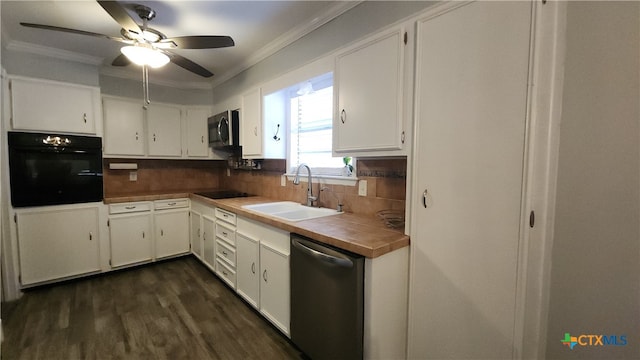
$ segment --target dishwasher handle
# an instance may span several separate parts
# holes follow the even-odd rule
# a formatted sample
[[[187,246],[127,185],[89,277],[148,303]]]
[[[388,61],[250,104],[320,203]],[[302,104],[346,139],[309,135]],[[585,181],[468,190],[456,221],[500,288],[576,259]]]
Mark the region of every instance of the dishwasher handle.
[[[292,241],[293,246],[305,253],[319,260],[342,267],[353,267],[353,263],[350,259],[346,258],[338,257],[324,253],[320,251],[311,248],[303,244],[301,240],[293,238]]]

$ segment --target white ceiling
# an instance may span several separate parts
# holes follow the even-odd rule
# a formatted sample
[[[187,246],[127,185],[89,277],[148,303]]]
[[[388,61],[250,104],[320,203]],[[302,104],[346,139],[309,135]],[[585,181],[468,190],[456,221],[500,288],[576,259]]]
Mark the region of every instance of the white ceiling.
[[[157,69],[150,70],[150,77],[167,83],[199,85],[217,83],[229,78],[354,6],[358,2],[332,1],[187,1],[166,0],[162,1],[120,1],[125,8],[132,4],[142,4],[155,10],[157,15],[148,25],[170,37],[194,35],[227,35],[233,38],[236,45],[230,48],[173,51],[199,64],[215,74],[212,78],[206,79],[191,73],[173,64]],[[63,0],[37,1],[13,1],[1,0],[0,4],[3,44],[9,48],[40,53],[49,53],[59,57],[77,58],[101,65],[101,72],[105,74],[136,79],[140,78],[140,69],[133,65],[125,67],[112,67],[110,62],[118,55],[122,44],[110,40],[68,33],[22,27],[19,23],[26,22],[70,28],[119,37],[121,28],[103,9],[97,2],[90,0],[71,1]],[[140,24],[139,17],[130,9],[129,14]]]

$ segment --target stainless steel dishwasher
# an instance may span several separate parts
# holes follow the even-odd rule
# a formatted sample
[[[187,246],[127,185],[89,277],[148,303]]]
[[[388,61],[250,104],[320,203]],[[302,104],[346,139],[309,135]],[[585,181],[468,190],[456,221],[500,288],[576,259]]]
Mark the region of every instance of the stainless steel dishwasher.
[[[291,302],[291,321],[290,325],[291,339],[306,355],[315,360],[330,359],[363,359],[364,262],[363,256],[342,251],[313,241],[296,234],[291,234],[290,270]]]

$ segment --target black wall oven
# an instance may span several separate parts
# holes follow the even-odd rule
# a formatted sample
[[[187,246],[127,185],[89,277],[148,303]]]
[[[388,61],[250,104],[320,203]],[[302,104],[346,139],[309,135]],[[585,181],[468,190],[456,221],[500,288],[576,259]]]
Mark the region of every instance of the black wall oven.
[[[98,137],[93,137],[38,133],[8,132],[11,202],[14,207],[21,207],[79,203],[103,201],[102,147],[102,140]]]

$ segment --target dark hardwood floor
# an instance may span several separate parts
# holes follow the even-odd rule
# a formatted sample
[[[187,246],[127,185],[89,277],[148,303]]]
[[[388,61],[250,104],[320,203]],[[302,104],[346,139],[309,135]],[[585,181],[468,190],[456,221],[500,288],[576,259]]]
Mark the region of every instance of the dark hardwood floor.
[[[299,359],[303,356],[287,339],[245,303],[195,259],[190,256],[127,270],[30,290],[19,301],[2,305],[2,321],[5,339],[2,345],[2,359],[279,359]]]

